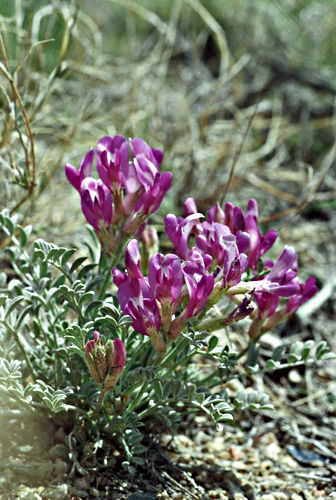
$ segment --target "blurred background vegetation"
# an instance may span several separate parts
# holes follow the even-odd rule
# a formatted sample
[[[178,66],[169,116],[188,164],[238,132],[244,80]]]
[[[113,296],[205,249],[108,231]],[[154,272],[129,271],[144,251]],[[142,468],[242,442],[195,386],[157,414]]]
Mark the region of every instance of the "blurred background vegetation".
[[[216,201],[226,199],[244,205],[249,196],[260,201],[264,222],[283,230],[285,239],[301,242],[306,233],[301,223],[309,220],[308,235],[320,227],[317,245],[325,243],[322,235],[325,228],[328,242],[333,225],[331,211],[336,204],[334,173],[335,140],[336,4],[334,0],[285,0],[281,2],[266,0],[141,0],[60,1],[32,0],[0,0],[1,49],[0,84],[1,207],[20,212],[30,222],[37,222],[51,240],[72,241],[82,233],[83,222],[76,194],[65,181],[63,168],[65,161],[78,165],[82,156],[102,135],[118,133],[142,137],[154,146],[165,150],[164,168],[174,172],[174,185],[161,213],[179,209],[185,197],[193,195],[202,212]],[[308,263],[313,264],[315,258],[311,254]],[[329,223],[328,227],[319,225],[321,221]]]

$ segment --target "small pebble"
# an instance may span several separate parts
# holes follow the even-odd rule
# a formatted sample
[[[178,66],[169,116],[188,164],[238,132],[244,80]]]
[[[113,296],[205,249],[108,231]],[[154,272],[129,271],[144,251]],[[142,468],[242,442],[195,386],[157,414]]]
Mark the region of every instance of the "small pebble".
[[[245,455],[245,453],[239,448],[235,446],[231,446],[228,451],[229,451],[230,457],[231,458],[234,460],[238,460],[243,459],[243,458]]]
[[[302,377],[298,371],[294,369],[290,371],[288,377],[291,383],[292,382],[294,384],[298,384],[302,382]]]
[[[273,462],[269,460],[265,460],[261,462],[260,467],[261,471],[268,470],[273,468]]]
[[[18,489],[18,493],[17,500],[42,500],[42,497],[37,493],[35,488],[31,488],[27,487],[24,485],[20,485]]]
[[[209,492],[208,490],[208,497],[211,499],[219,499],[220,497],[220,493],[218,491],[214,490],[210,490]]]
[[[90,487],[90,485],[87,479],[83,477],[79,478],[76,478],[74,482],[74,487],[78,489],[84,490],[88,490]]]
[[[99,489],[98,491],[96,488],[92,488],[90,489],[90,493],[94,498],[98,498],[100,495]]]
[[[225,387],[229,392],[232,397],[235,397],[239,391],[244,390],[244,388],[242,384],[239,380],[235,379],[233,379],[231,380],[225,384]]]
[[[81,499],[84,499],[89,498],[89,493],[86,491],[77,489],[73,489],[73,492],[75,496]]]
[[[68,494],[68,485],[66,484],[62,484],[52,488],[48,488],[44,491],[43,495],[43,499],[47,498],[49,500],[63,500],[68,497],[67,492]]]
[[[61,476],[64,477],[64,476],[68,470],[69,467],[67,462],[59,458],[58,457],[55,461],[54,468],[54,474],[57,478],[57,476]]]
[[[325,493],[325,491],[318,490],[314,487],[311,491],[311,493],[313,496],[313,498],[324,498],[324,499],[326,498]]]
[[[266,494],[259,497],[259,500],[288,500],[288,495],[282,492],[274,492],[272,493]]]

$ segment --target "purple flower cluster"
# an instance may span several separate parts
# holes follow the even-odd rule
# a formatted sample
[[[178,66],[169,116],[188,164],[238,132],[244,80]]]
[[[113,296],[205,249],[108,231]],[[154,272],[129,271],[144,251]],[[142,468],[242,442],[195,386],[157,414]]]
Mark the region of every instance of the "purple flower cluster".
[[[91,149],[82,160],[78,169],[68,163],[65,167],[66,176],[71,185],[79,192],[83,214],[97,233],[105,253],[111,255],[116,253],[126,241],[135,236],[140,238],[148,259],[148,275],[144,276],[141,269],[141,259],[137,241],[133,239],[127,244],[125,258],[126,273],[114,268],[112,273],[122,311],[132,318],[133,327],[142,334],[149,335],[156,350],[162,353],[170,341],[178,336],[188,320],[203,313],[224,295],[232,298],[236,306],[222,322],[227,324],[247,316],[251,316],[250,336],[254,338],[271,328],[294,312],[316,292],[315,278],[309,278],[302,284],[297,275],[298,267],[296,254],[293,248],[286,246],[275,262],[264,257],[277,240],[277,233],[273,228],[263,235],[259,227],[258,203],[254,200],[249,200],[245,211],[231,203],[211,207],[206,217],[199,213],[194,200],[189,197],[184,204],[184,217],[178,217],[172,213],[165,217],[165,230],[174,247],[172,253],[167,254],[155,253],[158,246],[157,234],[152,230],[144,231],[148,216],[158,209],[172,182],[172,173],[159,171],[164,156],[161,150],[152,148],[140,138],[127,139],[119,134],[113,137],[105,136],[99,140],[95,149]],[[103,348],[99,338],[87,343],[86,356],[92,370],[97,369],[90,353],[99,354]],[[94,160],[97,166],[98,180],[91,176]]]
[[[249,332],[250,338],[256,338],[263,333],[272,329],[279,323],[297,311],[301,305],[307,301],[316,293],[317,289],[315,282],[315,278],[311,277],[307,279],[305,283],[302,283],[296,276],[295,280],[298,287],[297,292],[290,296],[288,300],[281,304],[279,296],[266,292],[256,292],[253,294],[258,308],[253,312],[253,320],[250,326]]]
[[[186,324],[187,320],[200,314],[205,308],[215,304],[223,294],[233,298],[238,305],[222,322],[226,325],[247,316],[252,318],[250,334],[254,338],[275,325],[294,312],[316,292],[315,278],[310,278],[303,284],[297,276],[297,256],[293,248],[286,247],[275,262],[262,258],[277,240],[277,232],[273,229],[262,235],[258,225],[258,206],[255,200],[248,200],[246,212],[228,202],[222,208],[218,205],[211,208],[206,219],[198,212],[194,199],[190,198],[184,202],[184,218],[170,214],[165,217],[165,230],[173,245],[175,252],[165,255],[156,252],[149,260],[147,278],[141,271],[140,253],[136,240],[131,240],[126,249],[126,273],[116,269],[112,271],[114,282],[118,289],[118,296],[123,312],[132,318],[134,328],[141,333],[150,336],[156,351],[163,352],[169,342],[177,337]]]
[[[153,346],[158,352],[162,352],[166,349],[168,342],[177,337],[185,325],[188,319],[198,315],[203,309],[214,286],[214,276],[206,271],[205,260],[200,252],[194,254],[193,260],[182,261],[177,255],[157,253],[150,258],[148,266],[148,277],[144,277],[141,270],[140,255],[137,240],[131,240],[126,247],[125,262],[126,272],[124,273],[117,269],[112,270],[113,280],[118,289],[118,299],[124,313],[129,315],[133,321],[133,326],[138,332],[150,336]]]
[[[105,252],[112,253],[118,248],[122,234],[130,236],[139,235],[145,226],[148,216],[158,209],[165,194],[171,186],[172,176],[170,172],[159,172],[163,157],[163,151],[152,148],[140,138],[133,138],[128,141],[121,134],[113,137],[107,136],[100,139],[97,144],[95,150],[91,149],[82,160],[78,170],[68,163],[65,167],[66,177],[72,186],[79,192],[82,211],[89,224],[93,226],[99,237]],[[99,180],[91,177],[94,159],[96,160],[97,169]]]
[[[286,247],[275,262],[268,259],[260,260],[274,244],[277,238],[277,232],[271,228],[264,236],[258,226],[258,203],[253,199],[248,201],[246,212],[230,203],[226,203],[223,209],[218,205],[211,207],[206,220],[201,223],[202,214],[198,213],[194,200],[190,198],[185,201],[183,219],[171,214],[164,219],[166,232],[174,246],[176,254],[185,259],[192,259],[195,252],[200,251],[204,260],[208,262],[208,267],[215,275],[214,290],[210,298],[213,303],[224,293],[230,296],[251,293],[255,301],[256,310],[252,314],[253,320],[250,332],[253,337],[271,328],[294,312],[316,292],[315,278],[310,278],[303,284],[297,276],[297,256],[294,248]],[[251,314],[251,308],[246,309],[246,302],[242,302],[235,314]],[[194,246],[190,248],[190,241],[194,241]]]
[[[241,208],[229,202],[225,203],[223,210],[218,204],[210,208],[208,216],[209,222],[217,222],[223,224],[229,228],[232,234],[236,236],[238,248],[243,253],[248,247],[248,264],[251,269],[256,270],[259,260],[274,244],[277,238],[277,232],[271,228],[265,235],[262,235],[258,226],[259,211],[257,201],[252,199],[247,202],[247,207],[245,215]],[[245,238],[248,234],[248,239]]]

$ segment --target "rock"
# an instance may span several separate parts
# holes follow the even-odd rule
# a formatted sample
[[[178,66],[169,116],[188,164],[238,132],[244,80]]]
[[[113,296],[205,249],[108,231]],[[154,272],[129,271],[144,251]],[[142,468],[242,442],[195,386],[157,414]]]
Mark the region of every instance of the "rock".
[[[37,493],[37,489],[35,488],[30,488],[24,485],[20,485],[17,491],[17,500],[42,500],[42,497]]]
[[[83,477],[79,478],[77,478],[74,482],[74,487],[79,489],[86,490],[90,489],[90,485],[87,479]]]
[[[63,460],[62,460],[59,458],[58,457],[55,461],[54,468],[54,474],[57,478],[59,476],[64,477],[69,468],[69,464]]]
[[[157,500],[157,494],[155,493],[144,493],[140,492],[142,493],[135,493],[128,496],[126,500]]]
[[[62,484],[56,486],[52,488],[46,488],[43,494],[43,499],[54,500],[63,500],[68,497],[68,485],[66,484]]]
[[[174,492],[176,493],[172,493],[171,498],[173,500],[183,500],[183,494],[180,492]]]
[[[94,498],[98,498],[100,495],[99,489],[98,491],[97,489],[93,487],[90,489],[90,493]]]

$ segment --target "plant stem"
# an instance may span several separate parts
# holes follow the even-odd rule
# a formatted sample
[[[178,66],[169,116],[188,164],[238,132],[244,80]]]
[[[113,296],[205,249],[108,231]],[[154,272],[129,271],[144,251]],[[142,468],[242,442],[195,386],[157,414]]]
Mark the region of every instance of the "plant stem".
[[[217,367],[216,370],[211,373],[199,381],[198,380],[198,385],[204,385],[204,384],[208,385],[208,381],[209,382],[216,376],[217,372]]]
[[[163,368],[170,363],[173,358],[187,345],[187,340],[182,337],[180,337],[177,342],[175,346],[168,355],[164,358],[160,364],[160,368]]]
[[[111,278],[111,276],[110,272],[106,272],[106,274],[103,282],[98,296],[98,300],[103,300],[105,295],[106,290]]]
[[[103,273],[103,272],[107,272],[106,273],[104,280],[100,289],[98,297],[99,300],[103,300],[108,286],[111,279],[111,269],[116,266],[120,258],[123,247],[126,242],[124,238],[121,238],[118,247],[114,256],[109,262],[101,247],[101,253],[99,263],[99,271]]]
[[[98,401],[95,409],[92,415],[92,419],[96,419],[102,406],[103,402],[106,392],[106,391],[102,386],[100,393]]]
[[[61,360],[60,356],[56,355],[55,357],[54,355],[55,378],[55,384],[58,388],[61,381]],[[58,343],[55,328],[55,326],[52,331],[53,333],[54,344],[54,348],[52,349],[57,352],[58,347]]]
[[[149,355],[152,351],[153,349],[150,343],[151,342],[146,342],[144,341],[134,352],[134,354],[131,358],[129,363],[127,363],[123,371],[123,376],[124,378],[126,374],[133,369],[137,367],[137,363],[138,359],[142,357],[140,361],[140,365],[142,366],[146,366],[149,364],[148,363],[144,361],[147,360]]]
[[[50,261],[49,261],[51,265],[52,265],[60,271],[68,280],[71,285],[73,284],[73,279],[70,273],[68,272],[67,271],[63,265],[63,267],[58,265],[57,263]]]
[[[135,397],[133,401],[129,406],[127,409],[127,413],[131,413],[136,407],[141,398],[145,392],[148,386],[148,380],[145,380],[141,388]]]

